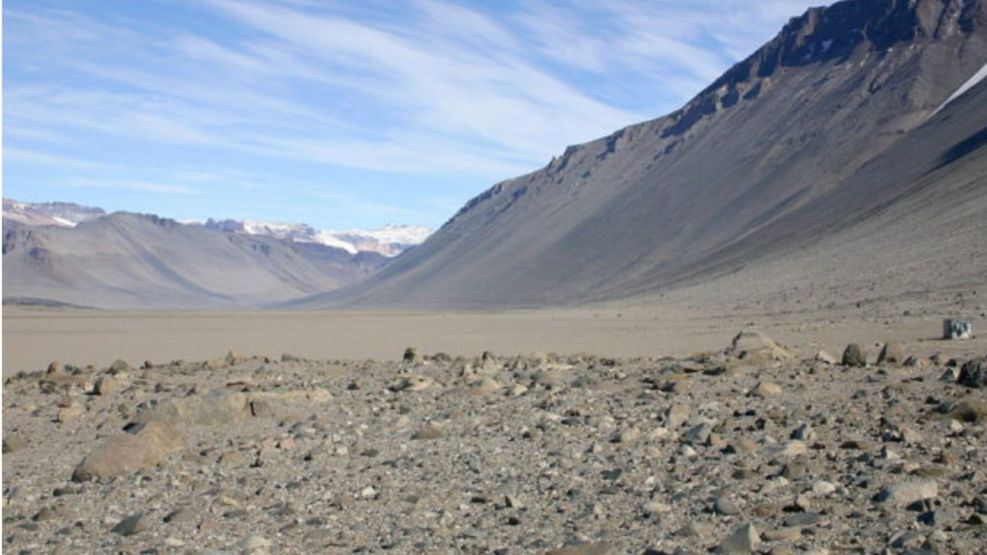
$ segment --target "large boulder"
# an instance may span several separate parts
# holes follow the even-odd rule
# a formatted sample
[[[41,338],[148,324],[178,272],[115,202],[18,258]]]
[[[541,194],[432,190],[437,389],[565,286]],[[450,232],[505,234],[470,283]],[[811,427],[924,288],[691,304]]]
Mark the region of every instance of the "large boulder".
[[[793,352],[760,332],[751,330],[744,330],[737,334],[733,339],[730,346],[726,350],[725,354],[742,361],[752,363],[758,363],[789,360],[795,356]]]
[[[251,417],[250,397],[246,394],[239,392],[233,392],[217,389],[203,396],[195,396],[169,399],[159,404],[139,418],[139,422],[147,422],[157,420],[177,425],[224,425],[239,422]]]
[[[877,364],[903,364],[906,358],[904,346],[900,343],[896,342],[889,342],[884,344],[878,356]]]
[[[968,361],[962,366],[958,378],[958,383],[964,386],[972,388],[987,388],[987,357],[979,357]]]
[[[182,436],[174,425],[160,421],[150,421],[134,428],[132,432],[112,437],[97,445],[75,470],[72,477],[74,481],[82,481],[119,476],[147,469],[159,464],[170,454],[183,448],[184,444]]]
[[[859,344],[851,343],[846,348],[843,353],[841,362],[843,366],[856,367],[863,367],[867,365],[866,354]]]

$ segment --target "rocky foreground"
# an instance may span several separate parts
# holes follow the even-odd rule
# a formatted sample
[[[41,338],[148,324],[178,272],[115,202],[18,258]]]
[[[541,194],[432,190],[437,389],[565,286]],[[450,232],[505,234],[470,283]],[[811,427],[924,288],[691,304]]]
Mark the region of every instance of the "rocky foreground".
[[[285,355],[278,360],[231,355],[202,363],[145,364],[138,370],[121,361],[106,369],[51,365],[48,371],[14,376],[3,389],[3,549],[5,553],[288,553],[313,552],[637,554],[646,553],[982,553],[987,551],[987,358],[960,361],[918,356],[901,345],[887,345],[877,357],[851,346],[840,359],[822,352],[807,360],[755,332],[744,332],[722,352],[677,359],[611,360],[586,355],[456,358],[407,352],[401,362],[311,361]]]

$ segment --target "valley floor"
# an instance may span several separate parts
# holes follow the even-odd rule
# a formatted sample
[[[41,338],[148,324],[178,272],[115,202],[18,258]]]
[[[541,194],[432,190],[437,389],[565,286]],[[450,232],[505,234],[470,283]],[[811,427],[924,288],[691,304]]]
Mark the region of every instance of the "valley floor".
[[[311,311],[279,312],[113,311],[3,307],[3,375],[43,369],[53,360],[80,366],[106,366],[120,358],[136,366],[148,360],[158,365],[178,359],[203,360],[223,355],[231,350],[242,354],[279,356],[284,352],[311,359],[366,359],[395,360],[410,345],[424,352],[446,352],[453,355],[470,355],[487,350],[505,355],[534,353],[584,353],[612,357],[686,356],[697,352],[718,350],[740,329],[757,328],[808,356],[823,348],[838,354],[848,342],[856,342],[873,350],[877,344],[892,340],[914,345],[922,351],[962,357],[987,352],[986,336],[968,342],[939,341],[942,317],[964,317],[974,321],[974,332],[987,329],[987,320],[975,291],[937,293],[938,299],[907,297],[797,312],[794,305],[707,307],[688,297],[659,302],[636,302],[585,308],[494,312],[409,312]]]

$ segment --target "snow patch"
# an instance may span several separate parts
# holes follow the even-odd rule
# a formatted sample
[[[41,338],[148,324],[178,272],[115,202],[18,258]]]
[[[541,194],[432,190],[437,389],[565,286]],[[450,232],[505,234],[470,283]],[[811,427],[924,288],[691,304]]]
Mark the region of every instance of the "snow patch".
[[[953,101],[961,96],[980,82],[987,77],[987,63],[972,76],[955,90],[930,116],[931,117],[940,111]]]

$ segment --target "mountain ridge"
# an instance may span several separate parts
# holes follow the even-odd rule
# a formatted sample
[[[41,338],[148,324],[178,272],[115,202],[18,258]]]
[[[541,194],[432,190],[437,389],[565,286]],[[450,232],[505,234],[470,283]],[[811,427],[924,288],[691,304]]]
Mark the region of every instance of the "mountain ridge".
[[[831,212],[825,203],[859,171],[916,129],[987,61],[983,2],[850,0],[794,18],[773,40],[736,65],[679,110],[659,118],[626,127],[606,137],[571,147],[540,170],[498,183],[469,201],[425,243],[366,281],[292,304],[309,307],[444,307],[541,306],[623,296],[623,292],[665,287],[693,273],[691,269],[717,266],[715,258],[739,238],[755,237],[768,245],[766,232],[784,227],[775,223],[793,213]],[[825,52],[798,65],[810,50],[817,52],[831,39]],[[823,222],[812,220],[818,233],[835,232]],[[772,253],[764,250],[751,253],[745,264]],[[864,22],[862,29],[845,29],[847,20]],[[839,31],[836,35],[821,35],[818,29]]]
[[[154,215],[120,212],[98,214],[92,208],[91,215],[77,223],[40,221],[41,225],[28,225],[4,216],[3,277],[4,301],[37,304],[92,306],[102,308],[234,308],[257,307],[335,288],[377,271],[391,260],[378,252],[362,251],[355,253],[317,243],[303,243],[262,235],[229,233]]]

